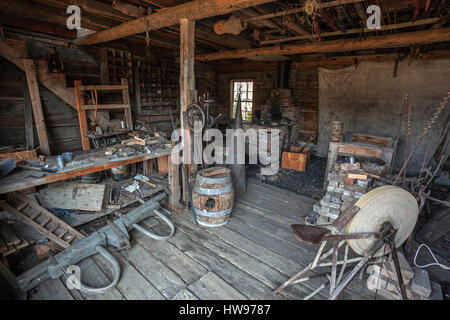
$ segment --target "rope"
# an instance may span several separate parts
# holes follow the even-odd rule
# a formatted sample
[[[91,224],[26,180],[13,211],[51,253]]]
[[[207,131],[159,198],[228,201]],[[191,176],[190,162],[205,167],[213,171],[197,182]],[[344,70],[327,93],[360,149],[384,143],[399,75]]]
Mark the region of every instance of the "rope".
[[[446,266],[440,263],[439,262],[429,247],[425,244],[421,244],[418,248],[415,254],[414,258],[414,262],[415,266],[420,268],[424,268],[435,265],[445,270],[449,270],[450,268],[449,266]],[[435,261],[435,262],[429,264],[423,265],[422,266],[417,264],[416,261],[418,254],[420,250],[423,246],[426,247]]]

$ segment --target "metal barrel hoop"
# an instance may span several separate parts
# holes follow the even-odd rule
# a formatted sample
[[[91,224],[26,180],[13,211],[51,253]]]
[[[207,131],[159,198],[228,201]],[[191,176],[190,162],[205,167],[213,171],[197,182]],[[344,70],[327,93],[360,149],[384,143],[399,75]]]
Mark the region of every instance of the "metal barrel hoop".
[[[194,192],[196,192],[203,195],[219,195],[231,192],[233,191],[233,186],[234,185],[230,184],[225,187],[216,189],[209,189],[200,187],[196,185],[194,187]]]

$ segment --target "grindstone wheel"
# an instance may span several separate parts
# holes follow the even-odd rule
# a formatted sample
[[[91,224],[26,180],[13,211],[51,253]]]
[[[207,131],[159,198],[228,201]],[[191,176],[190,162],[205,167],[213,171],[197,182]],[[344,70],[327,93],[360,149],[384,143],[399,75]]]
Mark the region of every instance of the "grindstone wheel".
[[[418,207],[416,199],[408,192],[398,187],[392,186],[384,186],[375,189],[369,192],[357,201],[355,205],[361,209],[347,225],[344,230],[344,234],[350,234],[380,231],[381,227],[384,222],[390,222],[397,231],[395,238],[396,247],[399,247],[409,236],[413,230],[418,218]],[[352,240],[347,240],[348,245],[358,254],[362,256],[367,252],[377,239],[354,239]],[[379,256],[390,252],[388,247],[383,246],[374,256]]]

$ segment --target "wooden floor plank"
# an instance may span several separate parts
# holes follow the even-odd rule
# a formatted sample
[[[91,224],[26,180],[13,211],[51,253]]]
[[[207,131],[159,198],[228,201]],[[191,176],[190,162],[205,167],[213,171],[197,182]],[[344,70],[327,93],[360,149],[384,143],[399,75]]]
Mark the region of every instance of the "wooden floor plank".
[[[251,206],[241,205],[238,204],[232,214],[229,225],[233,225],[233,220],[237,220],[237,224],[242,223],[259,230],[266,234],[282,240],[289,243],[291,246],[286,246],[286,244],[280,244],[272,240],[272,246],[276,246],[275,251],[280,250],[290,255],[286,256],[305,265],[306,265],[313,260],[318,248],[318,245],[303,244],[294,238],[290,225],[292,221],[282,216],[266,214],[261,207],[261,211]],[[365,297],[372,297],[371,293],[361,281],[354,281],[349,286],[353,291]],[[292,245],[297,248],[303,253],[299,254],[293,249]],[[250,236],[254,237],[259,236],[254,233]],[[299,256],[298,260],[293,259],[294,256]],[[264,242],[265,239],[259,240]]]
[[[299,248],[299,250],[307,252],[314,250],[314,247],[310,248],[305,248],[305,246],[295,239],[293,235],[289,224],[280,223],[280,222],[269,218],[262,215],[257,215],[252,212],[237,209],[233,211],[230,220],[237,219],[242,222],[246,224],[282,240],[286,241],[294,246]]]
[[[112,255],[116,258],[121,267],[121,272],[120,279],[116,287],[127,300],[165,300],[164,296],[160,294],[158,290],[149,283],[120,253],[110,251]],[[112,266],[105,258],[100,255],[93,256],[93,258],[106,274],[110,280],[112,280],[113,274],[113,270]]]
[[[137,231],[131,231],[132,238],[133,238],[149,252],[175,272],[176,272],[185,283],[190,284],[196,281],[205,274],[206,274],[208,270],[167,241],[160,241],[152,239]]]
[[[41,283],[37,288],[38,298],[44,300],[75,300],[71,294],[67,288],[62,283],[61,279],[49,279]]]
[[[258,181],[250,179],[247,193],[237,200],[230,220],[225,226],[217,228],[205,228],[194,225],[191,214],[171,215],[170,219],[174,222],[176,229],[174,236],[168,241],[155,241],[134,230],[130,233],[134,241],[131,249],[118,253],[114,253],[122,267],[122,277],[117,287],[110,292],[97,296],[82,294],[77,298],[92,299],[185,299],[191,300],[216,298],[221,299],[301,299],[324,282],[324,277],[286,288],[281,295],[273,295],[272,290],[313,260],[318,246],[305,245],[295,239],[289,226],[293,223],[299,223],[300,218],[309,211],[315,201]],[[111,266],[102,257],[96,256],[80,263],[83,282],[97,287],[109,283],[111,276]],[[343,293],[340,299],[373,299],[373,294],[366,289],[364,283],[355,279]],[[68,292],[72,299],[78,291],[68,291],[64,286],[60,279],[60,283],[50,282],[41,290],[47,290],[47,297],[52,297],[53,286],[59,286],[62,293],[54,295],[63,297]],[[150,218],[144,224],[147,229],[163,234],[167,233],[167,226],[158,219]],[[314,298],[327,299],[328,287]],[[315,270],[316,274],[327,270]]]
[[[222,258],[230,262],[234,265],[263,283],[269,287],[272,290],[276,289],[279,285],[288,279],[288,276],[283,274],[276,269],[270,266],[258,259],[248,254],[240,249],[229,244],[213,234],[206,231],[209,228],[204,228],[196,226],[191,222],[181,217],[177,217],[176,221],[179,231],[183,232],[192,239],[198,238],[202,238],[202,245],[218,254]],[[284,293],[288,294],[291,298],[297,299],[307,295],[312,291],[301,285],[288,288]]]
[[[281,239],[279,239],[270,234],[261,231],[261,230],[249,225],[242,221],[237,217],[233,217],[225,227],[236,232],[269,249],[281,255],[294,261],[299,261],[305,265],[307,259],[301,259],[305,251],[300,249],[292,244]]]
[[[299,195],[294,194],[294,196],[290,196],[282,192],[276,192],[269,190],[264,186],[260,186],[252,184],[249,184],[248,188],[251,188],[251,191],[238,196],[240,197],[249,199],[247,198],[251,197],[258,198],[262,196],[263,198],[276,203],[281,203],[282,205],[295,210],[306,206],[309,207],[313,205],[317,200],[306,198],[307,200],[298,199]]]
[[[213,272],[209,272],[203,276],[195,282],[190,285],[188,289],[196,295],[199,299],[204,300],[246,300],[247,298],[214,273]]]
[[[297,194],[291,191],[274,186],[267,183],[261,182],[260,180],[253,178],[248,178],[247,181],[250,188],[255,186],[261,190],[270,191],[270,194],[276,195],[281,197],[293,203],[302,204],[314,204],[317,200],[301,195]]]
[[[274,200],[268,199],[262,195],[259,197],[253,197],[248,194],[247,199],[239,198],[236,199],[236,202],[245,204],[250,205],[256,208],[261,209],[271,215],[280,215],[295,221],[298,223],[312,208],[312,206],[297,206],[296,208],[292,208],[284,205],[278,201]]]
[[[199,298],[195,296],[192,292],[187,289],[184,289],[180,291],[171,299],[174,300],[199,300]]]
[[[266,246],[270,249],[298,262],[301,266],[305,266],[313,260],[318,249],[318,245],[311,245],[302,243],[295,239],[290,228],[286,228],[289,222],[280,223],[278,218],[269,221],[261,212],[259,217],[252,216],[253,212],[236,210],[237,211],[232,213],[232,217],[226,227],[230,228],[243,234],[247,234],[251,239]],[[355,281],[350,284],[349,288],[360,297],[372,296],[367,288],[359,281]]]
[[[205,267],[216,274],[248,298],[253,300],[262,299],[279,299],[278,297],[270,292],[270,288],[235,266],[212,251],[200,244],[203,239],[197,239],[200,241],[194,241],[185,234],[177,231],[174,236],[168,241],[179,249]],[[156,226],[154,230],[158,230],[158,226]]]
[[[186,288],[186,283],[173,271],[165,265],[138,243],[136,243],[128,250],[123,251],[123,255],[147,280],[154,287],[167,299],[171,299],[182,289]]]
[[[303,220],[303,213],[299,213],[295,215],[289,214],[285,214],[285,210],[280,215],[280,211],[282,211],[281,205],[278,212],[274,212],[269,210],[259,205],[255,205],[254,203],[246,202],[239,200],[235,201],[235,205],[234,209],[239,209],[242,211],[248,212],[256,214],[261,215],[266,218],[271,219],[275,221],[285,223],[288,225],[299,223]]]

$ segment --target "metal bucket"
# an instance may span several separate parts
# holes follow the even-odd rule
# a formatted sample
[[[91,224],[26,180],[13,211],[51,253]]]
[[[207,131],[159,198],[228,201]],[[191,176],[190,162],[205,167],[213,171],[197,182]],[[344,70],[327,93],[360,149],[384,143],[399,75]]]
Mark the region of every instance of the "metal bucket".
[[[210,227],[218,227],[226,224],[229,220],[234,204],[234,189],[230,170],[224,167],[212,167],[198,172],[192,194],[193,205],[196,212],[199,225]],[[219,172],[223,172],[219,174],[214,174],[214,172]]]
[[[120,181],[124,179],[129,177],[129,170],[128,166],[120,166],[112,168],[111,167],[111,172],[113,180],[118,181]]]

